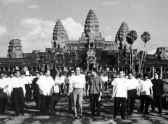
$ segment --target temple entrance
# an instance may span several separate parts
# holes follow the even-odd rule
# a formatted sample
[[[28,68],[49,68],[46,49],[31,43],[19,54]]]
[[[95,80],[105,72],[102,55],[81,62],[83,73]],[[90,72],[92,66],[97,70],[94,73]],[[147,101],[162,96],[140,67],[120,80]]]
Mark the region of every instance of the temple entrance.
[[[90,63],[92,64],[89,64],[89,71],[91,71],[93,69],[94,65],[95,64]]]

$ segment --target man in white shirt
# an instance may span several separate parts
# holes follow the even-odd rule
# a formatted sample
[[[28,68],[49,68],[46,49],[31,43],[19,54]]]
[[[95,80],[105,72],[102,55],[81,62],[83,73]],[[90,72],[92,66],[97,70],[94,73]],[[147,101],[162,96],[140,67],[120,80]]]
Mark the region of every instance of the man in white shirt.
[[[145,110],[144,114],[149,114],[148,111],[149,104],[150,100],[150,97],[153,97],[153,91],[152,87],[153,85],[150,79],[148,79],[148,75],[146,74],[144,74],[144,80],[141,80],[140,83],[140,101],[141,99],[140,113],[142,113],[144,109],[144,102],[145,104]]]
[[[112,98],[114,98],[114,118],[116,118],[118,112],[120,107],[120,103],[121,105],[121,118],[124,119],[125,119],[126,107],[127,91],[129,85],[128,80],[124,78],[124,73],[121,69],[119,72],[119,78],[115,78],[113,82],[112,83],[113,87],[112,94]]]
[[[40,110],[40,114],[44,115],[47,114],[49,107],[51,96],[52,92],[52,88],[54,84],[55,84],[53,79],[50,75],[50,71],[48,70],[47,69],[46,75],[39,78],[39,79],[36,84],[38,84],[41,95],[41,101]]]
[[[128,115],[132,115],[132,113],[134,109],[135,104],[135,100],[137,92],[140,92],[138,91],[139,85],[139,81],[135,78],[134,77],[132,72],[128,72],[128,79],[129,83],[128,92],[127,107],[127,113]]]
[[[25,75],[26,75],[24,78],[25,82],[24,80],[25,84],[26,94],[26,101],[30,100],[31,98],[31,94],[32,94],[31,92],[31,88],[32,80],[30,76],[28,75],[30,75],[29,72],[30,71],[26,71]]]
[[[73,90],[74,89],[70,89],[70,85],[72,85],[69,83],[73,83],[69,80],[71,80],[71,78],[74,74],[74,70],[71,70],[71,73],[68,78],[67,91],[68,89],[67,93],[69,93],[68,96],[69,110],[70,111],[72,111],[73,101],[73,93],[72,92],[68,92]],[[71,88],[72,88],[72,87],[71,86]]]
[[[61,88],[60,94],[64,96],[65,94],[64,95],[65,91],[64,93],[65,88],[64,90],[65,86],[65,77],[63,73],[60,73],[60,82],[61,80],[60,84],[61,82],[60,86],[60,90]]]
[[[5,114],[5,110],[7,102],[7,93],[8,83],[7,83],[5,78],[3,77],[3,73],[1,73],[0,84],[0,114]]]
[[[55,114],[56,110],[55,107],[57,104],[59,100],[60,95],[59,92],[60,92],[59,89],[59,85],[63,84],[62,83],[61,80],[59,76],[59,72],[57,75],[56,73],[55,82],[55,83],[52,88],[52,94],[50,104],[52,114]]]
[[[74,118],[82,118],[82,107],[83,95],[85,90],[85,86],[86,82],[85,77],[81,74],[80,73],[80,69],[78,66],[76,69],[76,74],[71,77],[70,84],[70,89],[73,89],[73,95],[74,105],[74,111],[75,115]],[[79,112],[77,112],[77,103],[79,103]],[[72,92],[72,91],[70,91],[68,92]],[[67,93],[69,94],[71,93]]]
[[[18,69],[16,72],[16,77],[12,78],[12,83],[11,81],[12,89],[12,101],[15,112],[15,116],[19,116],[19,108],[20,106],[20,111],[23,116],[24,114],[23,110],[25,105],[24,97],[26,90],[25,92],[25,87],[23,81],[23,80],[20,76],[20,72]]]

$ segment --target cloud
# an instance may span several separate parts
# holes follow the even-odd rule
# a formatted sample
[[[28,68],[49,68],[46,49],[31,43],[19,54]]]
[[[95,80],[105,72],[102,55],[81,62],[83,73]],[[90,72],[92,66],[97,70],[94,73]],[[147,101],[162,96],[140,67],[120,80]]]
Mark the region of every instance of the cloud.
[[[13,37],[16,38],[20,39],[22,43],[23,52],[25,53],[28,52],[32,52],[32,50],[36,50],[45,51],[45,48],[51,48],[51,42],[53,33],[54,25],[55,27],[55,22],[46,20],[43,20],[35,18],[29,18],[21,20],[21,27],[18,29],[13,33]],[[81,33],[84,31],[83,26],[79,23],[76,22],[71,18],[70,17],[62,21],[62,25],[63,24],[65,29],[66,29],[69,39],[70,40],[78,40],[80,36],[81,38]]]
[[[106,6],[117,6],[119,3],[119,1],[105,1],[101,3],[103,4],[101,5]]]
[[[67,32],[68,36],[70,40],[78,40],[81,36],[82,32],[84,31],[84,27],[79,23],[75,22],[73,18],[70,17],[66,19],[61,21],[63,25]]]
[[[23,2],[27,0],[0,0],[1,1],[6,4],[10,3],[19,2]]]
[[[30,9],[36,9],[41,8],[39,6],[32,4],[34,5],[30,5],[29,8]]]
[[[33,50],[39,50],[44,51],[45,49],[45,47],[51,47],[51,43],[53,30],[55,23],[52,21],[48,21],[35,18],[29,18],[21,20],[21,28],[16,30],[14,35],[16,35],[15,37],[20,39],[22,43],[23,51],[26,52],[31,52]]]
[[[125,8],[122,9],[131,10],[140,10],[144,7],[140,5],[133,5]]]
[[[156,53],[156,49],[154,49],[147,52],[149,54],[155,54]]]
[[[109,31],[110,29],[110,27],[106,27],[106,30]]]
[[[1,25],[0,26],[0,37],[3,37],[7,32],[7,28]]]
[[[113,39],[112,35],[108,35],[110,36],[106,36],[105,39],[107,41],[112,41],[112,37]]]

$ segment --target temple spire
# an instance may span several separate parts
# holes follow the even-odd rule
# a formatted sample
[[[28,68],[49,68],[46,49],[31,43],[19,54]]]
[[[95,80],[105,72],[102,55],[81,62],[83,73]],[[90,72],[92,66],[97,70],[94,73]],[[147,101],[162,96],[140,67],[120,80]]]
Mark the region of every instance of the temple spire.
[[[116,35],[116,36],[115,40],[118,45],[119,49],[123,49],[126,48],[127,44],[126,39],[127,33],[129,32],[129,28],[127,23],[124,21],[123,22],[120,27]]]
[[[53,31],[52,46],[54,48],[61,48],[65,47],[65,42],[69,41],[68,40],[68,36],[66,31],[63,25],[62,24],[61,20],[59,19],[58,19],[54,28]]]

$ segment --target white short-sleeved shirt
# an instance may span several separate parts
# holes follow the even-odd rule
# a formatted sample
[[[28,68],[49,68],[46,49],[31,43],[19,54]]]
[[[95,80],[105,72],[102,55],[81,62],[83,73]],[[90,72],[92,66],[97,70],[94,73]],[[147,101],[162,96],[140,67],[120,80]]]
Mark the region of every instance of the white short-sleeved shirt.
[[[52,95],[52,90],[54,89],[52,89],[55,83],[52,77],[51,76],[47,77],[48,76],[42,76],[42,78],[41,76],[37,82],[38,86],[39,84],[40,93],[44,95]]]
[[[54,85],[53,93],[54,92],[55,93],[59,93],[59,85]],[[62,83],[60,77],[56,76],[55,79],[55,83],[60,84]]]
[[[20,86],[23,90],[25,96],[26,91],[25,88],[25,84],[23,83],[24,79],[20,77],[14,77],[11,79],[11,83],[12,89],[15,88],[20,88]]]
[[[140,80],[140,91],[141,95],[150,95],[150,89],[153,85],[151,81],[152,80],[147,79],[146,81],[142,80]]]
[[[113,88],[113,92],[112,97],[123,97],[127,98],[127,92],[129,84],[128,80],[124,78],[123,79],[119,78],[115,78],[113,82],[112,81]]]
[[[135,78],[134,77],[131,79],[127,79],[129,83],[128,90],[137,89],[139,86],[139,81]]]
[[[4,92],[8,94],[9,94],[8,88],[9,86],[9,82],[8,83],[7,78],[2,78],[4,79],[0,79],[0,88],[4,88],[6,86],[8,86],[8,87],[3,90],[3,92]]]
[[[82,74],[78,74],[80,75],[72,75],[70,80],[70,84],[72,84],[72,87],[75,88],[84,88],[85,83],[86,85],[86,80],[84,75]]]

